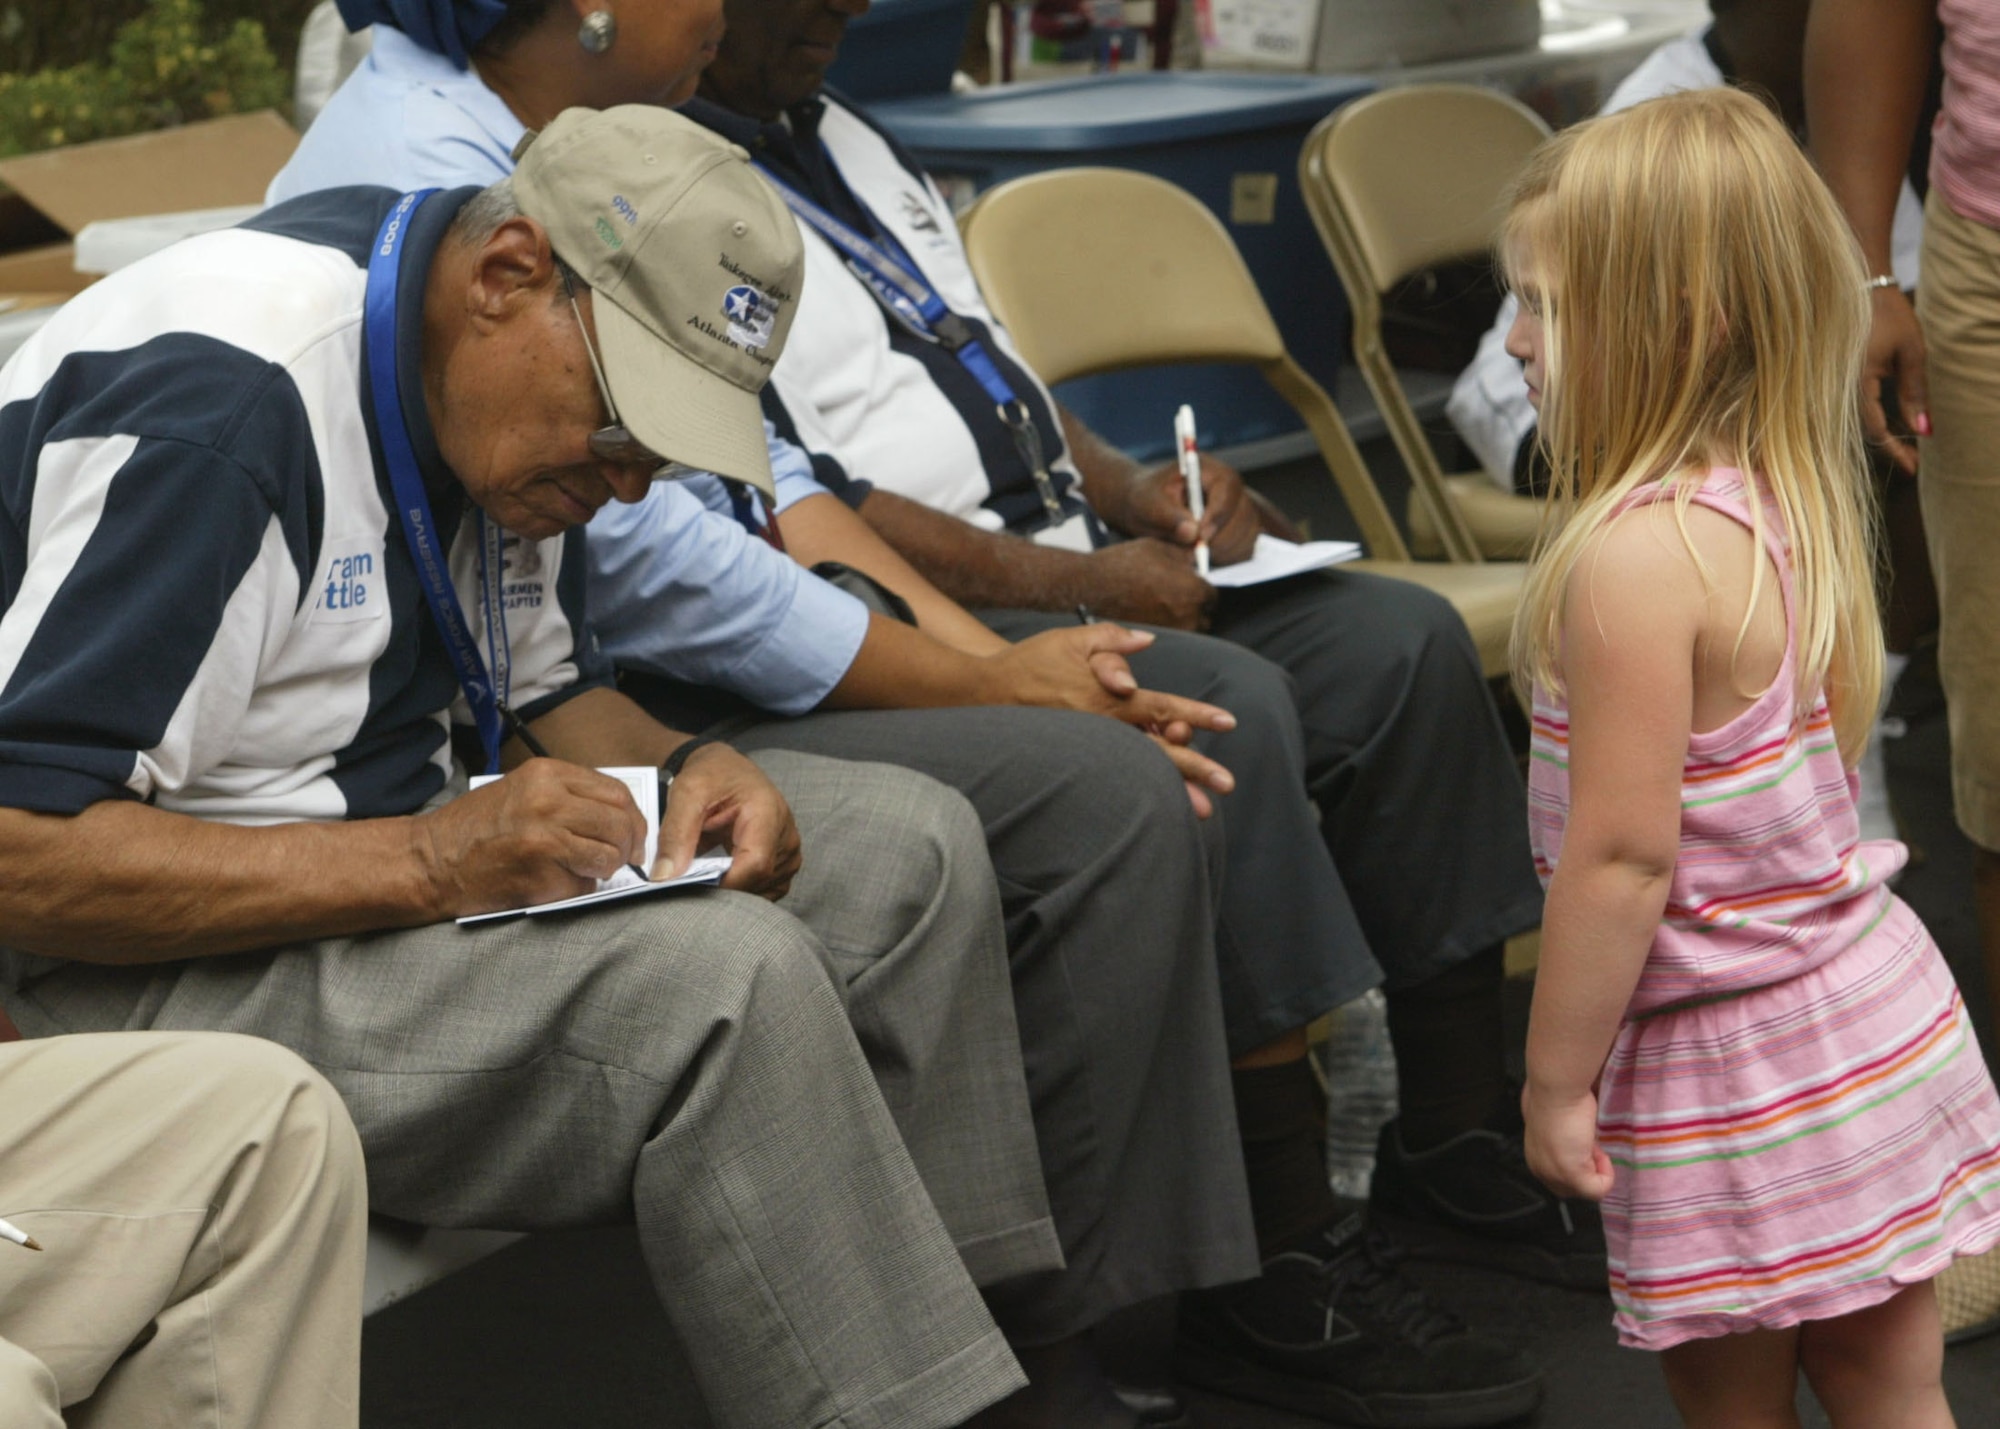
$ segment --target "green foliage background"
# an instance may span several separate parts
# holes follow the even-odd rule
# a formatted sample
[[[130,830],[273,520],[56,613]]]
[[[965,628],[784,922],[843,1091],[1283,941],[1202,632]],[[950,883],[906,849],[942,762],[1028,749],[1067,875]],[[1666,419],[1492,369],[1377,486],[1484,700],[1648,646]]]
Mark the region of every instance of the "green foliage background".
[[[0,0],[0,72],[26,74],[49,68],[64,68],[106,58],[118,29],[147,10],[146,0]],[[262,26],[267,42],[282,69],[289,73],[294,62],[299,32],[315,0],[206,0],[202,7],[210,27],[226,28],[238,20],[251,20]]]
[[[298,34],[313,0],[89,0],[0,0],[0,156],[159,128],[194,120],[270,107],[288,110]]]

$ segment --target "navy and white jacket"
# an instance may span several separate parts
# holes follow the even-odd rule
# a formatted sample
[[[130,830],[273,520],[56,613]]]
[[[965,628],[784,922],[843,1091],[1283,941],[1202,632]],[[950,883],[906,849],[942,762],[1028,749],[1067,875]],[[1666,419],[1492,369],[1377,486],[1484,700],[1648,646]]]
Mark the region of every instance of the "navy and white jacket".
[[[244,226],[184,241],[97,284],[69,303],[0,372],[0,806],[70,814],[107,798],[136,798],[194,816],[247,824],[408,814],[441,793],[452,770],[450,721],[470,722],[395,516],[375,434],[362,349],[367,253],[395,192],[344,188],[277,206]],[[507,536],[503,602],[514,708],[529,719],[609,676],[582,619],[582,538],[577,531],[536,543]],[[398,319],[402,406],[468,621],[491,660],[474,521],[462,489],[441,462],[418,383],[423,279],[451,218],[474,188],[438,196],[418,213],[404,247]]]
[[[837,97],[825,92],[766,125],[697,98],[679,111],[749,150],[755,161],[862,233],[894,236],[953,312],[966,320],[1036,423],[1052,478],[1071,520],[1050,531],[1036,485],[990,395],[952,354],[892,321],[835,247],[802,221],[806,274],[788,342],[765,391],[765,409],[781,433],[808,450],[819,482],[853,504],[877,486],[992,530],[1012,530],[1052,544],[1088,550],[1093,543],[1077,472],[1065,447],[1052,396],[1030,370],[985,303],[966,257],[950,207],[918,163],[895,140]]]

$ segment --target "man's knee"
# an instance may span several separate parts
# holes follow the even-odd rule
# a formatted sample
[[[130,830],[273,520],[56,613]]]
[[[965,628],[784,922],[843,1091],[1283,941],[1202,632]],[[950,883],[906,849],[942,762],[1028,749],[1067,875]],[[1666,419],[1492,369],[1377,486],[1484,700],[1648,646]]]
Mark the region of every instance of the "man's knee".
[[[149,1077],[199,1090],[205,1118],[231,1126],[237,1136],[269,1143],[268,1165],[280,1170],[289,1167],[308,1184],[327,1190],[349,1189],[358,1205],[364,1177],[361,1144],[347,1108],[329,1081],[294,1051],[262,1038],[228,1033],[117,1034],[158,1036],[164,1041]]]
[[[702,1035],[701,1029],[755,1015],[792,1016],[803,1003],[834,987],[821,943],[785,906],[746,894],[707,892],[680,906],[668,902],[624,920],[614,935],[596,947],[592,974],[568,1011],[573,1031],[599,1013],[621,1028],[651,1018],[653,1009],[675,1008],[675,1030],[682,1035]]]
[[[1449,601],[1436,592],[1410,582],[1349,572],[1347,577],[1361,583],[1345,604],[1351,607],[1342,618],[1350,625],[1366,631],[1366,639],[1351,646],[1348,660],[1373,660],[1386,671],[1446,667],[1455,673],[1470,671],[1477,676],[1481,666],[1463,619]]]
[[[261,1114],[276,1110],[280,1118],[321,1140],[332,1139],[348,1118],[337,1093],[321,1074],[293,1050],[261,1037],[224,1032],[110,1033],[118,1038],[154,1039],[153,1064],[147,1075],[154,1082],[196,1089],[214,1117]]]
[[[1045,813],[1069,829],[1124,827],[1171,830],[1171,837],[1185,837],[1187,798],[1180,777],[1163,751],[1133,727],[1101,716],[1064,711],[1040,711],[1034,725],[1039,747],[1033,756],[1034,776],[1052,804]]]
[[[992,868],[980,819],[963,795],[926,775],[897,766],[771,750],[754,756],[792,803],[802,839],[803,868],[782,906],[811,931],[841,982],[851,981],[893,949],[932,944],[945,930],[971,943],[982,923],[998,928],[999,915]]]
[[[1142,653],[1134,662],[1141,684],[1209,703],[1228,711],[1236,720],[1235,728],[1225,733],[1204,733],[1196,737],[1196,748],[1230,768],[1255,760],[1281,758],[1297,764],[1301,741],[1298,707],[1298,687],[1289,671],[1254,650],[1227,639],[1163,631],[1158,645],[1159,659],[1152,660]]]
[[[817,847],[823,855],[850,848],[908,852],[922,865],[940,872],[984,846],[979,818],[961,793],[922,773],[895,765],[826,757],[779,749],[758,750],[753,756],[794,807],[809,863]]]

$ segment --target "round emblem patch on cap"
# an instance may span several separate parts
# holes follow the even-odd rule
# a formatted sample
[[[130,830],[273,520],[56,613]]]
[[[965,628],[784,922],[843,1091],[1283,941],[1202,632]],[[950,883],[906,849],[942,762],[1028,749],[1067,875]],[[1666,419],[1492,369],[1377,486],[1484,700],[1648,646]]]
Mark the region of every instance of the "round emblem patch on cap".
[[[749,285],[738,285],[727,290],[723,298],[722,311],[728,322],[728,337],[742,346],[760,350],[768,346],[773,334],[778,305],[762,291]]]

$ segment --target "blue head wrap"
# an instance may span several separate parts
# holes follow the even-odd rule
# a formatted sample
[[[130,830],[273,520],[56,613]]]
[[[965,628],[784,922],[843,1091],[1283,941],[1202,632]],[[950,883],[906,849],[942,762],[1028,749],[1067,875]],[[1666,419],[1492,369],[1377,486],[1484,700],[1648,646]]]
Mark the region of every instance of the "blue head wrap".
[[[400,30],[422,48],[449,58],[460,71],[469,68],[469,50],[485,38],[507,13],[506,0],[337,0],[337,9],[350,32],[375,24],[385,24]]]

